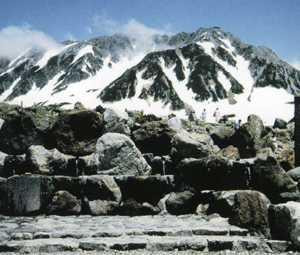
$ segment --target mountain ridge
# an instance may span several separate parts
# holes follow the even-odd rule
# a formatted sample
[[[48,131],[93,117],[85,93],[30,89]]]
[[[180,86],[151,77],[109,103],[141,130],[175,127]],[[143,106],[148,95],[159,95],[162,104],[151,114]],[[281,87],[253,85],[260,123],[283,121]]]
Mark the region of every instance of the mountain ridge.
[[[282,60],[271,50],[264,46],[254,46],[246,43],[231,33],[223,30],[218,27],[212,28],[200,28],[194,33],[183,32],[172,36],[162,35],[156,35],[145,45],[137,38],[131,38],[125,35],[103,36],[79,42],[63,42],[62,48],[49,51],[45,51],[38,49],[31,49],[15,60],[0,59],[0,100],[13,103],[23,101],[31,105],[39,99],[38,103],[73,103],[80,100],[83,104],[92,105],[107,104],[112,105],[120,101],[127,99],[138,105],[141,100],[145,100],[151,109],[151,104],[158,103],[164,108],[169,108],[169,111],[177,111],[189,108],[202,108],[211,103],[222,103],[226,99],[229,105],[242,103],[253,100],[256,88],[270,88],[283,89],[292,96],[300,92],[300,72]]]

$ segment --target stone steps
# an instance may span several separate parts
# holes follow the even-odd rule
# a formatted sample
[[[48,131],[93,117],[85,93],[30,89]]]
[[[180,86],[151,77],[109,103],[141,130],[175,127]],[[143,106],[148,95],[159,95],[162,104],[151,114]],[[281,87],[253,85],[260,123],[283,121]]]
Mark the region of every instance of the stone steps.
[[[219,217],[209,219],[193,215],[174,216],[168,215],[163,216],[141,216],[137,217],[115,216],[68,216],[64,217],[60,216],[16,217],[0,217],[0,252],[38,253],[45,252],[49,253],[65,251],[109,251],[113,250],[122,251],[135,250],[160,251],[189,250],[209,252],[227,250],[238,252],[251,251],[255,251],[267,253],[276,252],[285,252],[290,248],[290,243],[285,241],[267,240],[262,240],[257,237],[250,236],[248,230],[229,225],[226,219]]]

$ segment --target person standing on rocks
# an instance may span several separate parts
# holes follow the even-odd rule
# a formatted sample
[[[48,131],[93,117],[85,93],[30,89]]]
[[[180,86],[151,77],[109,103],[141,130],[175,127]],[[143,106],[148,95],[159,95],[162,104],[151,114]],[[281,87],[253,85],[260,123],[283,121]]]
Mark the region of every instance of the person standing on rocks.
[[[205,122],[206,120],[206,109],[204,109],[201,115],[202,120]]]
[[[216,112],[215,110],[213,117],[214,115],[216,123],[218,123],[220,119],[220,112],[218,108],[216,108]]]

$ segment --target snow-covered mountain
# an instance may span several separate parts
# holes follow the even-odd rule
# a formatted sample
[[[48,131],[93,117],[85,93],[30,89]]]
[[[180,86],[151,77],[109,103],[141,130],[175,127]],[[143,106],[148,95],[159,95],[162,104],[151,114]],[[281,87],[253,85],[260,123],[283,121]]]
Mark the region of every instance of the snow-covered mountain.
[[[159,115],[166,115],[173,112],[180,117],[185,117],[186,109],[194,109],[198,117],[204,108],[208,111],[208,121],[213,121],[212,114],[217,107],[221,110],[221,114],[229,114],[234,113],[245,122],[248,114],[255,113],[271,124],[278,117],[288,120],[293,116],[294,109],[293,105],[287,103],[293,101],[293,95],[300,92],[300,72],[277,57],[275,53],[266,47],[249,45],[232,34],[217,27],[206,29],[201,28],[194,33],[180,33],[171,37],[156,35],[145,45],[137,38],[131,38],[124,35],[104,36],[81,42],[64,42],[61,48],[45,51],[37,48],[31,49],[14,60],[0,59],[0,101],[27,106],[31,106],[35,103],[56,104],[62,104],[66,108],[73,108],[75,102],[79,101],[89,108],[94,108],[98,105],[120,109],[143,110],[147,113],[153,113]]]

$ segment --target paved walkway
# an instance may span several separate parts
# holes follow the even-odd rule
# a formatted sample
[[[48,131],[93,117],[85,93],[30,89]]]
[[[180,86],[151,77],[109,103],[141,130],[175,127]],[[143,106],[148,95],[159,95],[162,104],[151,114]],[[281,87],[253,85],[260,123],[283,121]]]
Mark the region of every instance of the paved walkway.
[[[0,252],[7,252],[38,253],[45,252],[49,253],[67,251],[126,251],[131,250],[162,251],[187,250],[209,252],[227,250],[238,252],[250,251],[267,252],[286,252],[290,243],[283,241],[274,241],[262,240],[256,237],[249,236],[248,230],[239,228],[228,224],[227,219],[216,217],[205,218],[194,215],[173,216],[169,215],[129,217],[125,216],[55,216],[20,217],[14,217],[0,216]]]

